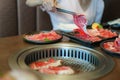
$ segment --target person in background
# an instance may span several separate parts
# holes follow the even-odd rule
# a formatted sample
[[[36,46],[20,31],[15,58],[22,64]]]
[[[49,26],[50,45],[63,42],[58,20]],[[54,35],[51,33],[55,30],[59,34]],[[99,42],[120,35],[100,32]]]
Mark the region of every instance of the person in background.
[[[31,6],[29,7],[40,6],[40,8],[44,11],[46,11],[49,15],[53,26],[53,30],[61,29],[59,28],[62,26],[67,25],[68,28],[71,25],[75,27],[77,26],[74,24],[73,17],[72,15],[57,11],[56,7],[67,10],[81,14],[85,15],[87,20],[87,25],[90,25],[95,22],[97,23],[101,23],[101,21],[104,9],[104,1],[102,0],[26,0],[26,5]],[[63,24],[65,25],[60,25]]]

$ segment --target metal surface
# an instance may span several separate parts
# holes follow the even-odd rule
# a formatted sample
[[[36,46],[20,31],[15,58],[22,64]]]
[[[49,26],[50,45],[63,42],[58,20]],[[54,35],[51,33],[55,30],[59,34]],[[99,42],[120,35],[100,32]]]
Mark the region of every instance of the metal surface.
[[[59,8],[55,8],[57,9],[57,11],[69,14],[74,15],[72,14],[77,14],[77,13],[67,10]]]
[[[114,61],[113,63],[112,59],[107,56],[106,56],[95,50],[85,47],[72,43],[58,43],[56,44],[43,45],[37,46],[29,47],[11,56],[9,60],[9,66],[13,69],[28,69],[30,70],[40,77],[41,80],[59,80],[63,79],[61,80],[92,80],[98,78],[105,75],[106,74],[111,71],[114,66]],[[35,61],[40,60],[44,61],[45,60],[50,59],[48,58],[61,59],[64,61],[63,65],[67,65],[72,67],[74,70],[78,71],[78,73],[71,75],[54,75],[42,74],[29,68],[29,64]]]

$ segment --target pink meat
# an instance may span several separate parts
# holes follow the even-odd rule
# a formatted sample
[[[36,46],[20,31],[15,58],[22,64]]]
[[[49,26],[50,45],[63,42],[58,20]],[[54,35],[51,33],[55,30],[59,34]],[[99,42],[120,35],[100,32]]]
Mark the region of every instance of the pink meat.
[[[104,29],[99,29],[100,36],[104,38],[111,38],[117,36],[117,33],[115,32],[110,31],[112,30]]]
[[[114,42],[114,46],[118,49],[120,50],[120,38],[116,38]]]
[[[74,29],[74,34],[75,32],[74,36],[76,36],[78,38],[89,41],[94,42],[99,41],[103,40],[102,39],[96,36],[91,36],[85,37],[87,36],[81,36],[80,31],[80,29]]]
[[[74,22],[79,28],[80,35],[84,37],[88,37],[89,35],[88,36],[86,28],[87,22],[86,17],[83,15],[79,15],[75,14],[74,16],[73,14]]]
[[[51,66],[53,67],[39,69],[39,72],[47,74],[73,74],[74,72],[75,71],[68,66],[61,66],[55,67]]]
[[[63,60],[55,60],[51,58],[52,59],[50,59],[47,61],[37,61],[30,64],[30,68],[36,70],[43,68],[47,68],[51,66],[60,66],[62,61]]]
[[[100,34],[98,30],[96,29],[87,29],[89,35],[92,36],[99,36]]]

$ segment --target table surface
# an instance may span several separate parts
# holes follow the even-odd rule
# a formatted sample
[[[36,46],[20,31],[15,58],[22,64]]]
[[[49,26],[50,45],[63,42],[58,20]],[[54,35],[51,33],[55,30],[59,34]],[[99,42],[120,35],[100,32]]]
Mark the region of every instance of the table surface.
[[[8,64],[8,60],[11,55],[18,52],[18,51],[27,47],[29,47],[34,45],[36,44],[31,44],[24,42],[22,36],[11,36],[13,37],[0,38],[0,73],[6,73],[6,72],[11,70]],[[99,80],[119,80],[120,78],[120,58],[118,58],[112,57],[113,61],[114,59],[115,65],[112,71],[106,75],[100,78]],[[67,38],[63,40],[63,42],[66,41],[68,41]]]

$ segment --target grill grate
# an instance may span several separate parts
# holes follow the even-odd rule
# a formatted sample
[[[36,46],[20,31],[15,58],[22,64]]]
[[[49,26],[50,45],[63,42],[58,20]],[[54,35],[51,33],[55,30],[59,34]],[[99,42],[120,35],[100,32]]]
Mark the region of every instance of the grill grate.
[[[96,68],[99,64],[99,61],[96,56],[93,55],[89,52],[85,50],[74,48],[65,47],[63,48],[55,48],[43,49],[39,49],[36,51],[34,51],[27,55],[25,59],[25,63],[28,65],[32,62],[39,61],[37,60],[45,61],[49,59],[50,58],[58,59],[62,59],[63,61],[63,65],[71,66],[73,69],[77,69],[77,71],[81,71],[86,72],[90,71],[95,70],[95,66]]]

